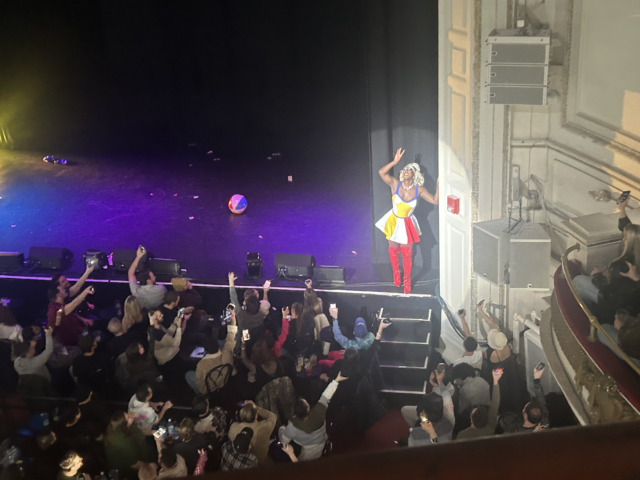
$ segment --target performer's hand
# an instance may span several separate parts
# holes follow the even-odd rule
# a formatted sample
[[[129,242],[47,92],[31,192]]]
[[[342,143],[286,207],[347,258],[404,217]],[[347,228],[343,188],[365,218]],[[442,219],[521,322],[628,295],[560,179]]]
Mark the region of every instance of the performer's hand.
[[[400,160],[405,152],[405,150],[401,148],[399,148],[396,152],[394,159],[392,163],[395,165],[395,164],[399,163]]]

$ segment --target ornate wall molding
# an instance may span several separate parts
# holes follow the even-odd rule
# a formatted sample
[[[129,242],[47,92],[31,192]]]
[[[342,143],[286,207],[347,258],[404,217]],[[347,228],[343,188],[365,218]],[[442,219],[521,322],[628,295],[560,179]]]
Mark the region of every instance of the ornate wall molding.
[[[585,89],[588,84],[590,77],[581,73],[581,67],[591,64],[585,56],[587,52],[585,43],[586,36],[593,33],[585,23],[589,17],[588,9],[590,4],[590,0],[583,0],[577,3],[573,0],[569,0],[567,6],[567,37],[564,60],[562,84],[562,123],[563,127],[575,134],[586,137],[606,147],[616,153],[640,162],[640,139],[637,134],[625,130],[623,123],[624,116],[623,111],[633,109],[633,105],[622,103],[620,125],[614,125],[606,121],[603,115],[594,115],[581,110],[581,89]],[[609,94],[622,93],[615,90]],[[596,58],[602,58],[602,52],[599,57],[596,52]],[[610,73],[615,76],[615,71]]]

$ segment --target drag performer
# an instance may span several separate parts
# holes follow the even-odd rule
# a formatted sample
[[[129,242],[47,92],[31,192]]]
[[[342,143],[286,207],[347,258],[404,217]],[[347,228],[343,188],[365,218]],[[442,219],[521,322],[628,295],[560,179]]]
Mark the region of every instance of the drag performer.
[[[401,280],[399,264],[399,257],[402,253],[404,273],[404,293],[408,294],[411,290],[412,245],[419,242],[421,233],[418,222],[413,213],[420,197],[430,203],[437,205],[439,200],[439,189],[437,184],[435,195],[430,194],[423,186],[424,178],[417,163],[410,163],[401,171],[398,180],[387,173],[399,162],[405,152],[402,148],[398,149],[392,162],[379,169],[379,174],[384,182],[391,187],[392,194],[392,209],[377,222],[376,226],[384,233],[389,242],[389,252],[394,278],[394,283],[398,288],[401,284]]]

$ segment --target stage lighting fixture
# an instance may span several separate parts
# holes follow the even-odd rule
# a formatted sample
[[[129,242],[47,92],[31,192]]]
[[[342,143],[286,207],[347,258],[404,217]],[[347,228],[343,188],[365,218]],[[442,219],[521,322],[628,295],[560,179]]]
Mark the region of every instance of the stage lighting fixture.
[[[106,253],[100,250],[94,249],[88,249],[83,255],[85,262],[86,267],[89,268],[90,266],[94,266],[94,271],[99,271],[108,268],[108,257]]]
[[[259,278],[262,276],[262,272],[263,262],[258,252],[248,252],[246,260],[247,270],[247,278]]]

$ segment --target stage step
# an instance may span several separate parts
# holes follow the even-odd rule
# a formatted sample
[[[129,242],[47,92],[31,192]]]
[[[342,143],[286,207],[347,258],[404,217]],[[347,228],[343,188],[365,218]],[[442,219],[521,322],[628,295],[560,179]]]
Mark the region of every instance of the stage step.
[[[426,391],[426,373],[423,371],[414,371],[403,369],[391,369],[387,368],[382,370],[382,374],[384,385],[383,392],[397,394],[410,394],[423,395]]]
[[[383,392],[397,399],[406,396],[417,396],[426,394],[427,366],[429,354],[429,343],[431,331],[431,309],[425,314],[421,312],[415,312],[416,316],[411,318],[405,311],[402,315],[394,316],[392,312],[383,312],[383,317],[391,320],[393,324],[384,330],[379,353],[379,362],[384,384]]]
[[[381,343],[416,344],[428,344],[430,336],[430,321],[422,319],[407,319],[405,318],[399,319],[391,317],[393,324],[384,330],[382,336]]]
[[[386,359],[380,358],[379,362],[381,368],[398,368],[421,369],[426,369],[427,366],[428,356],[424,357],[395,359]]]

